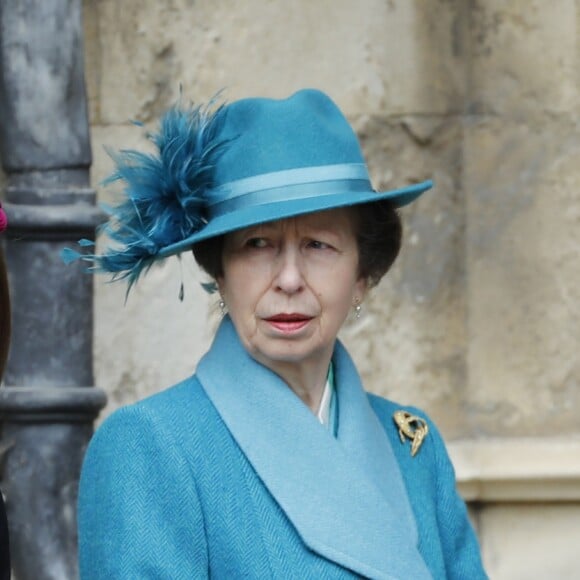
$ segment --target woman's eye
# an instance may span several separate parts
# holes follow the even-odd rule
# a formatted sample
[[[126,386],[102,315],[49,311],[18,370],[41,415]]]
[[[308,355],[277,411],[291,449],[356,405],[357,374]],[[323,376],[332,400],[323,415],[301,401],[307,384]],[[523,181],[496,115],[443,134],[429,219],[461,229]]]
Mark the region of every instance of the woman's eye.
[[[247,247],[260,249],[258,248],[265,248],[269,245],[268,244],[267,240],[264,238],[254,237],[256,238],[251,238],[247,240],[246,245]]]
[[[308,244],[308,246],[314,249],[330,249],[331,247],[330,245],[324,242],[317,240],[311,240]]]

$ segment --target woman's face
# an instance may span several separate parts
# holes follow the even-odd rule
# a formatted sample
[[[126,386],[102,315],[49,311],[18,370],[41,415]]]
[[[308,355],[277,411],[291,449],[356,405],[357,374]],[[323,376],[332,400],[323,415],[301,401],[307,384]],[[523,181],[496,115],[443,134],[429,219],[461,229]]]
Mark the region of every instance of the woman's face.
[[[250,227],[225,236],[223,255],[223,275],[218,281],[220,290],[240,339],[250,354],[257,360],[273,370],[289,363],[299,365],[315,360],[329,362],[337,334],[353,305],[362,300],[367,284],[358,274],[358,251],[355,233],[353,209],[334,209]]]

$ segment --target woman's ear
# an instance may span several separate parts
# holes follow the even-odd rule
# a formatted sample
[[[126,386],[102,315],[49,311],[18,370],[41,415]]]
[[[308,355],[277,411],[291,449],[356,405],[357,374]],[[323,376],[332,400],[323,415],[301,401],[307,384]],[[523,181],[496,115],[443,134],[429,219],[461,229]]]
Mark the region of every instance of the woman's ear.
[[[366,277],[361,277],[355,282],[354,296],[354,300],[358,302],[358,303],[362,303],[365,299],[368,288],[368,281]]]
[[[216,287],[217,285],[217,290],[223,300],[225,288],[225,283],[224,278],[223,276],[219,276],[215,278]]]

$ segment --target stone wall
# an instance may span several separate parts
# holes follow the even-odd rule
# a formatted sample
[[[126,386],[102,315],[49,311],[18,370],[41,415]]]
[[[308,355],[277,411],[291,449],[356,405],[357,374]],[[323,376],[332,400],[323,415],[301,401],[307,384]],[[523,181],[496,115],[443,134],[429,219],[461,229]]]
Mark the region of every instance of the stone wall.
[[[361,321],[350,321],[343,333],[370,390],[428,410],[448,438],[462,492],[470,500],[491,577],[508,579],[580,576],[575,547],[580,540],[580,381],[580,138],[578,114],[580,102],[580,1],[422,0],[328,0],[285,2],[278,0],[123,0],[84,0],[86,55],[94,158],[93,182],[96,186],[113,168],[102,146],[145,148],[144,130],[130,123],[136,119],[151,127],[161,111],[180,97],[204,102],[224,87],[228,100],[251,95],[282,97],[305,85],[321,88],[333,97],[356,126],[377,188],[433,177],[437,188],[405,211],[406,247],[392,272],[367,299]],[[199,289],[200,275],[189,255],[154,268],[125,301],[125,287],[96,282],[96,383],[109,392],[108,410],[161,389],[191,373],[211,338],[217,318],[216,300]],[[181,281],[185,284],[185,301],[177,300]],[[98,189],[102,200],[109,200],[114,192]]]

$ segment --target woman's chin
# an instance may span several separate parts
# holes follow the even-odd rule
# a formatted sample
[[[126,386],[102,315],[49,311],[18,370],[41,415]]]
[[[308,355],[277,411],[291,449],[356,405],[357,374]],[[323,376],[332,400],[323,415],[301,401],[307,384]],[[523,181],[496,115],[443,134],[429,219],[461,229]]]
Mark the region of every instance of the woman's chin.
[[[308,339],[300,340],[295,337],[291,339],[274,341],[270,340],[265,344],[254,344],[251,350],[253,357],[259,362],[273,370],[279,369],[282,366],[286,367],[290,366],[301,367],[305,365],[309,365],[314,361],[319,365],[325,358],[329,359],[322,364],[329,364],[332,351],[332,344],[324,345],[317,341],[313,341],[312,338]]]

